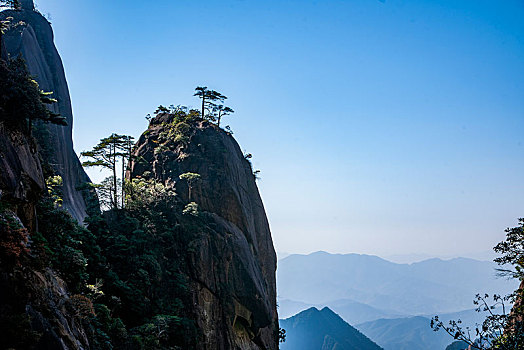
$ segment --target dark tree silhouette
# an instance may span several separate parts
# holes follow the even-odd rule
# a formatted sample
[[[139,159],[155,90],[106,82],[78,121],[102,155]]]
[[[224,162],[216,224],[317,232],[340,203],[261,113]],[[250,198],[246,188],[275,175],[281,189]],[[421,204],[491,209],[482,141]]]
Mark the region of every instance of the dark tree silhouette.
[[[513,293],[505,296],[493,295],[491,304],[489,300],[490,296],[477,294],[474,302],[477,312],[486,312],[487,316],[483,322],[472,328],[463,326],[461,320],[451,320],[447,326],[436,315],[431,322],[431,327],[436,331],[442,329],[455,339],[467,343],[471,349],[490,350],[500,349],[505,350],[521,349],[524,342],[524,307],[522,303],[524,292],[521,288]],[[524,219],[519,219],[519,226],[506,229],[506,239],[495,246],[494,250],[503,255],[493,261],[502,266],[513,265],[513,269],[504,268],[499,270],[502,276],[508,276],[522,281],[524,277]],[[493,312],[498,307],[502,308],[502,313]],[[508,308],[510,304],[514,304],[510,313]]]
[[[126,172],[129,172],[129,179],[131,180],[131,170],[130,166],[132,157],[133,159],[132,152],[134,144],[134,137],[126,135],[121,135],[121,139],[117,146],[120,153],[122,163],[121,194],[121,207],[124,208],[125,204],[125,176]]]
[[[228,98],[215,90],[210,90],[206,87],[199,86],[195,88],[195,92],[194,96],[198,97],[202,100],[201,109],[201,115],[205,120],[205,111],[208,110],[212,111],[216,106],[215,102],[223,102]]]
[[[169,111],[170,110],[166,107],[162,105],[159,105],[156,110],[155,113],[156,114],[164,113],[168,113]]]
[[[0,119],[9,123],[18,124],[27,123],[27,129],[30,134],[31,132],[33,120],[40,120],[46,123],[51,123],[59,125],[67,125],[66,119],[58,114],[50,111],[46,106],[57,102],[57,100],[51,97],[52,92],[45,92],[40,89],[38,84],[29,73],[24,60],[20,56],[15,59],[0,60],[0,101]]]
[[[108,137],[101,139],[100,142],[89,151],[82,152],[80,156],[91,159],[82,163],[83,167],[99,167],[110,170],[112,172],[111,185],[111,196],[110,200],[112,208],[117,209],[119,201],[118,200],[117,167],[118,158],[122,157],[123,163],[128,154],[128,148],[133,146],[129,146],[132,142],[133,137],[113,133],[113,134]],[[109,185],[106,180],[106,186]]]
[[[217,105],[219,106],[215,106],[214,113],[217,122],[217,126],[220,127],[220,123],[223,116],[230,115],[230,114],[234,113],[234,110],[229,107],[222,105]]]
[[[513,270],[505,268],[497,270],[503,275],[522,280],[524,279],[524,218],[521,218],[517,227],[505,229],[506,235],[506,240],[497,244],[493,249],[502,256],[494,260],[498,265],[505,266],[511,265],[515,268]]]

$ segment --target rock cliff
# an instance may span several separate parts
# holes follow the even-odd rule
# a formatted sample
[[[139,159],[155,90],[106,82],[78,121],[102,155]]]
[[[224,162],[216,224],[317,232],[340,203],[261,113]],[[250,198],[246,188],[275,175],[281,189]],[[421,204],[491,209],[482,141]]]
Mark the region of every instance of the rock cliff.
[[[157,116],[150,123],[149,129],[142,135],[137,143],[134,162],[128,176],[149,178],[175,189],[178,197],[184,203],[195,201],[211,222],[212,232],[203,233],[188,251],[189,269],[187,273],[191,282],[191,290],[194,306],[194,317],[204,336],[204,340],[198,347],[202,349],[278,349],[278,319],[276,307],[276,284],[275,280],[276,258],[269,227],[262,201],[257,188],[250,162],[245,158],[238,145],[231,135],[207,121],[198,121],[191,127],[184,123],[177,123],[173,115],[165,113]],[[200,174],[200,181],[192,185],[180,179],[180,175],[188,172]]]
[[[31,0],[23,0],[21,10],[2,11],[0,18],[13,17],[11,27],[2,40],[3,52],[24,57],[29,70],[44,91],[53,91],[58,102],[50,108],[67,119],[68,127],[40,123],[34,119],[30,109],[13,123],[6,112],[0,117],[0,332],[3,346],[19,349],[210,349],[278,350],[278,319],[276,305],[276,258],[268,223],[250,163],[230,134],[190,112],[180,121],[175,114],[164,113],[155,117],[136,145],[133,163],[127,175],[129,180],[140,178],[154,189],[161,182],[170,193],[168,199],[152,196],[123,209],[114,209],[100,215],[96,209],[86,219],[86,205],[77,187],[88,180],[73,149],[71,104],[61,60],[53,44],[53,34],[49,23],[35,11]],[[6,96],[20,108],[27,105],[23,91],[10,91]],[[63,186],[46,186],[45,178],[52,173],[50,167],[63,178]],[[189,172],[198,173],[201,181],[193,184],[179,176]],[[30,101],[41,103],[38,92],[24,74],[23,80],[34,88]],[[10,80],[0,75],[3,86],[17,88]],[[15,110],[7,108],[2,94],[0,111]],[[78,225],[71,217],[82,223],[85,219],[86,227]],[[60,208],[61,195],[64,207],[71,216]],[[0,59],[6,73],[8,64]]]
[[[73,149],[72,133],[73,119],[71,104],[68,87],[61,59],[54,45],[53,32],[49,22],[38,12],[33,11],[34,7],[32,0],[21,1],[22,10],[7,10],[0,13],[0,19],[13,18],[10,22],[14,24],[4,36],[4,45],[11,57],[21,55],[25,59],[29,70],[44,91],[52,91],[58,102],[50,107],[53,112],[58,113],[67,119],[68,127],[49,124],[41,125],[46,129],[45,136],[49,152],[42,152],[46,162],[52,166],[54,171],[62,177],[64,184],[63,188],[64,206],[76,220],[82,222],[86,215],[86,205],[82,196],[77,187],[89,180],[82,167]]]
[[[45,186],[42,169],[34,141],[19,130],[15,130],[11,129],[2,123],[0,123],[0,199],[7,200],[12,203],[17,214],[32,232],[36,226],[35,205]]]
[[[30,247],[37,230],[37,204],[45,188],[42,168],[34,139],[20,130],[0,121],[0,332],[3,344],[21,349],[84,349],[88,347],[88,340],[80,319],[72,310],[72,300],[64,282],[53,269],[39,266],[35,253]]]

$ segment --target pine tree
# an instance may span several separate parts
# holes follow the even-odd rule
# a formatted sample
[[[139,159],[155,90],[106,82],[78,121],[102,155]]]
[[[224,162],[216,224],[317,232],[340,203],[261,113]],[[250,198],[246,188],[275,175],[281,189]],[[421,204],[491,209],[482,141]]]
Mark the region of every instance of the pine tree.
[[[128,154],[122,150],[126,149],[127,142],[132,142],[129,136],[120,135],[113,133],[108,137],[101,139],[100,142],[89,151],[82,152],[81,156],[91,159],[82,163],[83,167],[100,167],[108,170],[112,172],[111,197],[109,200],[113,209],[117,209],[119,201],[118,200],[117,168],[118,158],[122,156],[123,160]]]
[[[30,134],[32,126],[34,120],[40,120],[46,123],[51,123],[64,126],[68,123],[65,118],[49,110],[47,106],[55,103],[58,101],[51,97],[52,92],[45,92],[39,88],[38,84],[29,73],[24,59],[19,55],[16,59],[0,60],[0,92],[0,119],[9,123],[19,125],[25,123]]]
[[[196,87],[194,96],[198,97],[202,100],[201,109],[201,115],[205,120],[205,111],[207,110],[211,111],[218,106],[214,102],[223,102],[228,98],[215,90],[210,90],[206,87]]]
[[[132,158],[132,152],[134,144],[134,137],[126,135],[121,135],[121,142],[117,145],[122,160],[121,197],[121,207],[124,208],[125,204],[125,176],[126,172],[129,172],[129,179],[131,182],[131,170],[130,166]]]
[[[186,180],[188,185],[188,201],[191,202],[192,200],[192,189],[194,184],[201,180],[201,175],[197,173],[195,173],[188,172],[180,175],[179,178],[182,180]]]
[[[217,126],[220,127],[220,123],[223,116],[230,115],[230,114],[234,113],[234,110],[229,107],[222,105],[217,105],[219,106],[215,106],[213,113],[217,122]]]

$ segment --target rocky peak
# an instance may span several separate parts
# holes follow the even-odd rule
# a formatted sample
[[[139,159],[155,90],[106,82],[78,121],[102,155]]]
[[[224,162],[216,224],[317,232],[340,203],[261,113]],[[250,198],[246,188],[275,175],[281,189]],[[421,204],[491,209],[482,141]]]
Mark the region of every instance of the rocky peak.
[[[244,156],[239,146],[231,135],[215,125],[196,117],[180,116],[164,113],[151,120],[150,127],[139,139],[135,154],[137,161],[133,165],[129,176],[152,178],[176,190],[177,196],[182,203],[195,202],[209,220],[208,226],[213,228],[214,234],[203,234],[195,246],[196,251],[188,257],[192,266],[190,276],[197,323],[205,336],[205,342],[201,345],[201,349],[278,349],[278,319],[276,307],[276,258],[268,222],[250,162]],[[200,182],[191,185],[179,176],[185,173],[196,173],[200,175]]]

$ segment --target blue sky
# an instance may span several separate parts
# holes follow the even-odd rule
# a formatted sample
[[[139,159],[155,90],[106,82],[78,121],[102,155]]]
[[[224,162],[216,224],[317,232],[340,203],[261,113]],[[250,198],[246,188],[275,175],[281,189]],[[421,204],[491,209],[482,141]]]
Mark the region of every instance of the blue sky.
[[[191,93],[196,85],[206,85],[227,95],[236,113],[227,120],[242,148],[254,155],[254,166],[261,171],[260,187],[278,251],[302,253],[321,250],[340,253],[462,255],[487,250],[504,237],[504,227],[513,226],[524,212],[524,2],[520,0],[394,0],[296,1],[274,0],[199,1],[185,0],[127,1],[119,0],[37,0],[41,12],[51,14],[57,47],[62,55],[71,92],[75,116],[74,133],[76,151],[83,151],[114,131],[138,136],[147,126],[144,116],[160,104],[199,105]],[[97,180],[99,173],[89,173]]]

